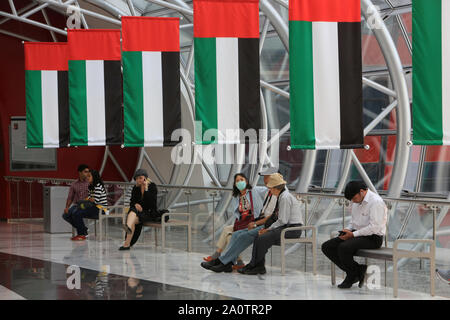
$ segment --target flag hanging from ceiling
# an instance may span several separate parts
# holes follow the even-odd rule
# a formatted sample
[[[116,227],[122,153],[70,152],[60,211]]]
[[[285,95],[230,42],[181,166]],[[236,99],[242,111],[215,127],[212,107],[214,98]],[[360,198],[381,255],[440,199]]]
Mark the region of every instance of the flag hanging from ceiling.
[[[69,94],[70,116],[70,146],[91,146],[120,145],[122,141],[123,118],[122,113],[122,87],[120,30],[90,29],[73,29],[68,31],[69,57]]]
[[[50,148],[67,147],[69,142],[69,115],[68,76],[67,72],[68,68],[68,52],[66,43],[53,43],[27,42],[24,44],[25,66],[26,112],[27,134],[27,148]]]
[[[363,134],[362,95],[361,17],[360,0],[290,0],[289,7],[290,59],[290,114],[291,148],[296,149],[335,149],[362,148],[364,143]]]
[[[195,71],[195,121],[201,121],[201,128],[196,128],[196,143],[202,144],[221,143],[228,144],[243,143],[243,137],[238,133],[241,128],[244,132],[253,128],[257,138],[261,124],[260,98],[259,39],[259,0],[194,0],[194,37]]]
[[[413,134],[413,145],[450,145],[450,18],[450,0],[413,0],[412,16],[413,24],[412,34],[413,42],[413,105],[412,112]]]
[[[166,146],[175,146],[179,141],[171,141],[172,132],[181,127],[180,82],[180,57],[179,18],[147,17],[122,17],[122,46],[124,97],[124,146],[129,147]]]

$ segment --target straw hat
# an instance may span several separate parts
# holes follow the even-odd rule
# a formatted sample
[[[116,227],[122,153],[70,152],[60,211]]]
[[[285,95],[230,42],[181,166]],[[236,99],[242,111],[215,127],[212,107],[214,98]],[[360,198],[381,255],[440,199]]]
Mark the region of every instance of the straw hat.
[[[284,180],[282,175],[278,173],[274,173],[269,176],[269,180],[267,184],[268,189],[269,188],[271,188],[284,184],[288,183]]]

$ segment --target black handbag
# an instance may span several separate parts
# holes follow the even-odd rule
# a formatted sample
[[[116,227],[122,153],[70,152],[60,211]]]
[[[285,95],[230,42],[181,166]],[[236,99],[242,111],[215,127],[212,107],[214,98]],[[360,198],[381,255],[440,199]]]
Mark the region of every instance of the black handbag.
[[[76,203],[76,204],[80,209],[85,210],[95,206],[95,203],[91,201],[87,200],[81,200]]]

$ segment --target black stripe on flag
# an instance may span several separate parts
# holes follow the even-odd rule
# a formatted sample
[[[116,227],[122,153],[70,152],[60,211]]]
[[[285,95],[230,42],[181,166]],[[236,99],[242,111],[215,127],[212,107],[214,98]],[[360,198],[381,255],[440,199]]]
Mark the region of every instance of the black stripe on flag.
[[[244,130],[252,129],[256,130],[257,138],[261,127],[260,94],[260,72],[259,49],[259,38],[239,38],[238,41],[239,78],[239,110],[240,128]],[[255,143],[258,141],[248,141],[251,143]],[[244,143],[243,138],[241,136],[241,142]]]
[[[104,79],[105,101],[105,115],[106,137],[106,145],[118,145],[122,144],[123,138],[123,119],[122,96],[122,84],[121,61],[111,60],[104,60]]]
[[[340,146],[342,149],[361,148],[364,146],[362,92],[362,65],[361,42],[361,22],[343,22],[338,24],[339,62],[340,92],[340,114],[341,136]]]
[[[58,91],[58,114],[59,136],[59,147],[68,147],[70,140],[70,122],[69,103],[68,80],[68,71],[57,71]]]
[[[161,52],[162,74],[163,102],[163,117],[164,139],[163,146],[174,146],[181,141],[172,141],[171,138],[172,132],[177,129],[181,128],[181,115],[180,92],[180,56],[179,52]]]

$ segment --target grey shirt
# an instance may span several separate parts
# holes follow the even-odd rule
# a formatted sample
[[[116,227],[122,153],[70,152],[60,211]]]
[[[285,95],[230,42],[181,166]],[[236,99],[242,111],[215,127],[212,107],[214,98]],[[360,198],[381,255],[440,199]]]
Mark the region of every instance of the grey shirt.
[[[267,230],[271,230],[285,225],[292,224],[303,224],[303,220],[302,216],[301,207],[299,202],[287,189],[279,196],[278,211],[278,220],[273,223]]]

